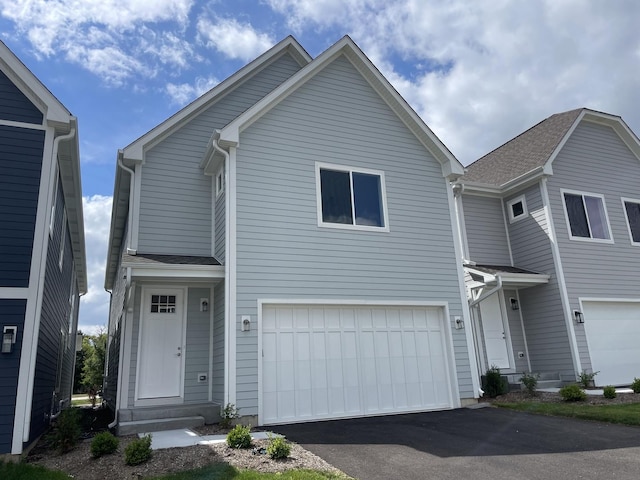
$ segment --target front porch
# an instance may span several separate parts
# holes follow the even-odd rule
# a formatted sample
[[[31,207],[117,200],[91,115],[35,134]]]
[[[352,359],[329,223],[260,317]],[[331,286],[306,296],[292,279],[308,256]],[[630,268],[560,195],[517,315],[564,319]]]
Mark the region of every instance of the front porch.
[[[121,409],[118,413],[118,422],[117,431],[118,435],[125,435],[170,430],[190,428],[216,423],[220,421],[220,404],[207,402],[199,404],[159,406]]]

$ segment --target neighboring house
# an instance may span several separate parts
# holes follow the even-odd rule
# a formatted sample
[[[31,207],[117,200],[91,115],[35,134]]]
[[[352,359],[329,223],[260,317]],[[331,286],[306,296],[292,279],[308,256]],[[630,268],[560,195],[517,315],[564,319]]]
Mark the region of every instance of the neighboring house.
[[[76,334],[79,296],[85,293],[87,286],[77,126],[77,120],[14,55],[4,44],[0,42],[0,224],[0,329],[3,345],[0,355],[0,457],[6,454],[20,455],[43,433],[53,417],[64,407],[70,405],[75,359]]]
[[[464,173],[460,164],[347,36],[313,60],[290,36],[238,72],[118,153],[105,288],[111,292],[108,363],[105,397],[118,414],[119,432],[145,431],[216,420],[220,407],[232,403],[255,425],[452,408],[475,401],[479,386],[464,290],[464,276],[450,183]]]
[[[640,266],[640,141],[620,117],[587,109],[579,109],[551,116],[472,164],[455,189],[464,247],[465,268],[480,371],[494,365],[518,378],[523,371],[537,372],[560,381],[574,381],[580,372],[598,372],[594,379],[597,385],[627,385],[640,375],[640,287],[638,281]]]

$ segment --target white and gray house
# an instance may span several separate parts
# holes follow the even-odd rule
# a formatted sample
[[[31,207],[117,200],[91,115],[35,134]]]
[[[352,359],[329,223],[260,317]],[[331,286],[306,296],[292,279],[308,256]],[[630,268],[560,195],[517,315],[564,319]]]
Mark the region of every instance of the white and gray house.
[[[233,404],[255,425],[454,408],[477,401],[479,382],[470,322],[451,183],[464,173],[462,166],[348,36],[314,59],[290,36],[118,153],[105,286],[111,293],[108,370],[104,394],[117,413],[120,433],[215,421],[222,405]]]
[[[551,116],[470,165],[465,174],[455,185],[457,210],[463,247],[464,264],[480,372],[494,364],[511,377],[519,377],[522,372],[541,372],[546,380],[575,381],[577,374],[596,372],[595,385],[629,385],[640,373],[640,211],[640,141],[620,117],[583,108]]]
[[[595,381],[630,383],[634,366],[611,365],[606,346],[594,344],[612,322],[622,343],[626,333],[639,331],[640,294],[630,278],[636,273],[638,187],[640,148],[637,139],[620,118],[582,109],[552,117],[536,127],[539,135],[524,134],[465,169],[348,36],[313,58],[290,36],[118,153],[105,286],[111,295],[105,400],[116,411],[119,433],[140,432],[217,421],[221,407],[233,403],[247,422],[262,425],[456,408],[478,402],[482,372],[494,364],[513,376],[532,370],[564,382],[583,370],[601,370]],[[575,218],[581,203],[588,234]],[[637,340],[624,355],[638,353]],[[603,312],[619,313],[613,323]]]

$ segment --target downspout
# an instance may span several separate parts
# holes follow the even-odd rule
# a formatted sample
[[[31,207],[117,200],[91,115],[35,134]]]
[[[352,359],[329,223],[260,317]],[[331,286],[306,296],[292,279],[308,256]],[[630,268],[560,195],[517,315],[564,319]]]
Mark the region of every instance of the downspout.
[[[27,390],[27,396],[25,410],[23,436],[23,442],[29,442],[31,418],[31,413],[33,402],[33,396],[36,358],[37,354],[37,347],[30,352],[29,379]],[[69,133],[59,136],[54,139],[52,157],[57,165],[59,146],[60,142],[70,140],[76,136],[76,127],[71,127]],[[37,314],[38,322],[34,322],[33,342],[37,342],[39,335],[39,318],[42,310],[39,307],[36,312]],[[44,285],[44,280],[46,269],[41,267],[39,278],[39,284]],[[41,303],[39,290],[36,294],[36,305]],[[54,187],[57,188],[57,180]]]
[[[130,182],[129,201],[127,218],[127,253],[134,255],[137,253],[136,250],[129,248],[133,245],[131,244],[132,232],[132,212],[134,196],[134,178],[135,172],[131,169],[123,164],[122,151],[119,151],[117,161],[118,166],[128,173],[129,173],[130,177]]]
[[[228,181],[230,158],[229,153],[223,149],[218,145],[218,133],[216,132],[212,138],[212,146],[213,150],[223,155],[225,172],[224,178],[225,186],[225,260],[225,317],[227,320],[225,327],[225,364],[224,393],[225,405],[231,403],[229,396],[231,379],[229,366],[232,360],[230,357],[231,347],[230,343],[231,341],[230,330],[232,323],[230,318],[230,254],[229,250],[230,236],[230,230],[229,226],[230,220],[230,205]]]

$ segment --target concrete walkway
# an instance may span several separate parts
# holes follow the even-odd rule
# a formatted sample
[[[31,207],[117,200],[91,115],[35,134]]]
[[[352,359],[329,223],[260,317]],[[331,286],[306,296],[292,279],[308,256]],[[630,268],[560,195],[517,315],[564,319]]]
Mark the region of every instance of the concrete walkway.
[[[587,395],[596,396],[603,396],[605,390],[601,389],[583,389]],[[630,393],[634,393],[631,388],[616,388],[615,390],[617,394]],[[560,390],[560,388],[545,388],[543,389],[537,389],[537,391],[541,392],[558,393]]]
[[[151,448],[154,450],[170,448],[195,446],[196,445],[209,445],[217,443],[221,443],[226,441],[226,435],[206,435],[202,436],[195,432],[189,429],[173,430],[141,433],[137,436],[142,437],[148,434],[152,436],[152,443]],[[271,432],[255,432],[251,434],[253,439],[266,439]]]

